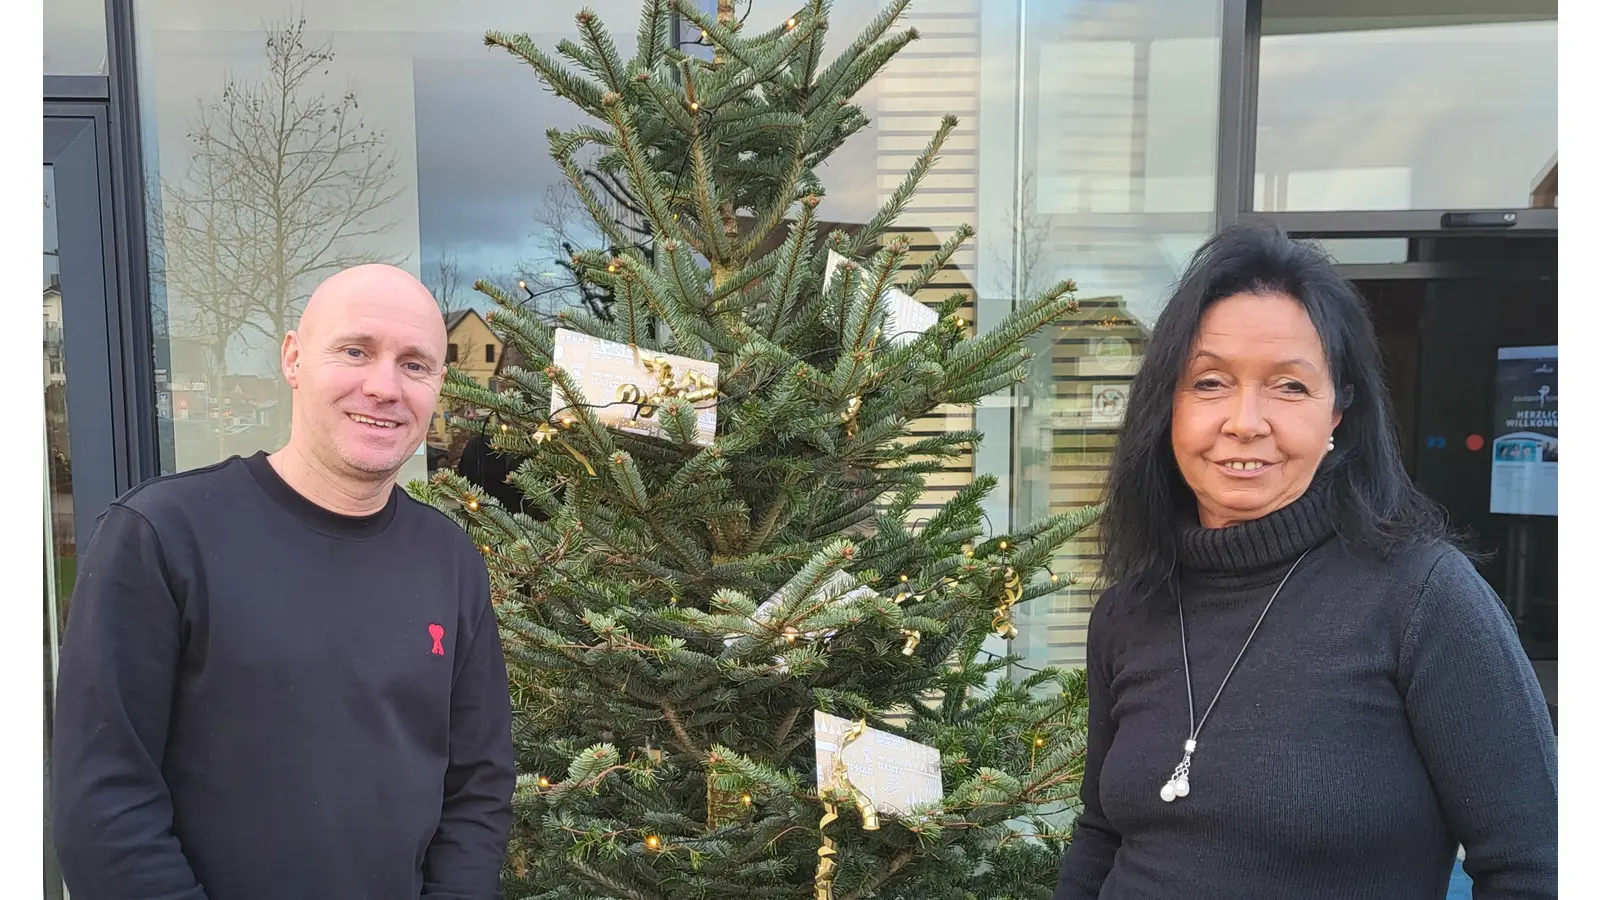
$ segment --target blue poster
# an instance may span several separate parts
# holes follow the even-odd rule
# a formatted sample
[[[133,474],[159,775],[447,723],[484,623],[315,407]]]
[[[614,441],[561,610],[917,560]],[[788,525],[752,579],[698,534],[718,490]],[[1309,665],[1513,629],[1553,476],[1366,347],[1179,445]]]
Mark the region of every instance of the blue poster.
[[[1495,514],[1557,516],[1558,415],[1557,410],[1557,346],[1548,346],[1500,348],[1498,355],[1493,436],[1490,511]]]

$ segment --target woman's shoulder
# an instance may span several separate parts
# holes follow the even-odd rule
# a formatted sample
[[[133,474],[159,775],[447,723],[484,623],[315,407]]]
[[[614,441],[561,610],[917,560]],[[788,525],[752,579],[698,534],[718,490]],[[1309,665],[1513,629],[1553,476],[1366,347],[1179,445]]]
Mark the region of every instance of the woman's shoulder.
[[[1390,589],[1387,593],[1404,592],[1409,588],[1419,592],[1437,572],[1461,574],[1474,570],[1468,557],[1452,543],[1441,539],[1429,539],[1403,545],[1374,548],[1357,546],[1345,541],[1331,540],[1327,546],[1331,551],[1330,573],[1355,583],[1375,579],[1387,582]]]

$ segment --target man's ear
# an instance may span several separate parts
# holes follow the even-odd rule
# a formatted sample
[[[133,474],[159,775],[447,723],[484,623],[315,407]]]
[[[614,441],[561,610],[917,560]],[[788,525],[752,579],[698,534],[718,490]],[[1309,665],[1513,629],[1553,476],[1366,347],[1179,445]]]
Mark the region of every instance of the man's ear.
[[[298,389],[298,370],[303,352],[298,333],[290,330],[285,336],[281,350],[281,364],[284,376],[292,389]]]

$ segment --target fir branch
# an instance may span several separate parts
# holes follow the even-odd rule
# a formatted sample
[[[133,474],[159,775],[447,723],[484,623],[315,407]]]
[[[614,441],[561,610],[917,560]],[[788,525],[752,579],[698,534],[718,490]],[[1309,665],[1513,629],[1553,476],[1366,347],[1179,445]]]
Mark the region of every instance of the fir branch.
[[[958,123],[957,117],[947,114],[942,119],[939,127],[890,199],[871,220],[862,227],[848,244],[844,255],[852,257],[859,256],[867,246],[877,242],[888,227],[897,220],[936,161],[945,142]]]

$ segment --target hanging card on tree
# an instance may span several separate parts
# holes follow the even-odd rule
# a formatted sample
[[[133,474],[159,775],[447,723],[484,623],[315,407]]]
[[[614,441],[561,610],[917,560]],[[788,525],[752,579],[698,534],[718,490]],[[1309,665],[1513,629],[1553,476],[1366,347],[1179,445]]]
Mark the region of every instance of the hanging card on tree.
[[[655,438],[667,438],[659,413],[662,403],[679,396],[695,406],[697,425],[694,444],[708,447],[715,438],[718,367],[715,363],[657,352],[564,329],[555,330],[553,362],[568,373],[583,393],[593,415],[608,427],[621,432]],[[551,415],[554,419],[573,404],[558,388],[552,390]]]
[[[944,796],[940,756],[936,749],[884,731],[868,727],[818,710],[814,712],[815,741],[819,791],[830,787],[847,792],[860,791],[877,811],[906,816],[918,805],[942,800]],[[843,763],[844,780],[837,778],[836,759]]]
[[[894,345],[909,344],[938,323],[938,315],[936,311],[908,294],[899,287],[890,287],[885,293],[886,304],[889,310],[884,329],[890,343]],[[824,278],[824,291],[826,291],[839,265],[847,258],[830,248]]]

